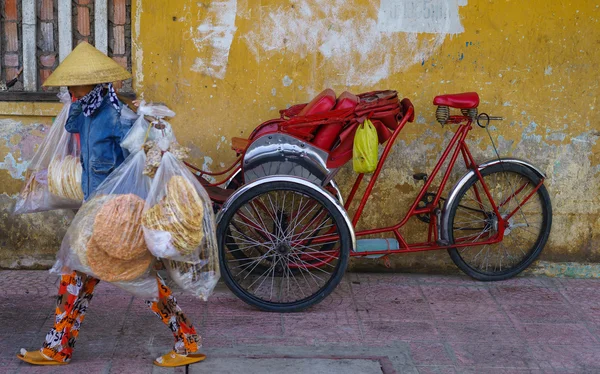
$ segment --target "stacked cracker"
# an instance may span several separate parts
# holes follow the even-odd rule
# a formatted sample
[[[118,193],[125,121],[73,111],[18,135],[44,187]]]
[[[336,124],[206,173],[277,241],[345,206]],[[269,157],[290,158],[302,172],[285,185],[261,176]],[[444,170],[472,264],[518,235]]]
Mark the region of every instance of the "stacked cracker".
[[[48,179],[48,188],[51,194],[56,196],[73,200],[80,201],[84,198],[81,184],[82,168],[78,157],[68,155],[63,158],[54,158],[49,164],[47,177]]]
[[[90,268],[94,275],[103,280],[113,282],[134,280],[144,274],[152,264],[152,256],[146,246],[141,225],[142,212],[144,205],[144,200],[133,194],[99,196],[94,198],[84,205],[85,216],[90,218],[83,219],[81,227],[85,231],[72,241],[72,249],[78,256],[82,265]],[[91,234],[83,228],[93,222]]]
[[[176,175],[170,178],[167,184],[165,196],[155,205],[146,211],[143,218],[143,224],[147,229],[171,233],[171,241],[173,246],[183,257],[194,253],[204,238],[203,225],[204,212],[203,203],[198,193],[191,182],[184,177]]]

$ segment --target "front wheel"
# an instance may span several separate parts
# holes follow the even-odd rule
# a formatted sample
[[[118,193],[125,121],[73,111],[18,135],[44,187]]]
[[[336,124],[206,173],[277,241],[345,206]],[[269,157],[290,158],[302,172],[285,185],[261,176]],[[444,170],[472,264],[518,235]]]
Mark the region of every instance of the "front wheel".
[[[223,211],[218,223],[217,232],[219,244],[221,273],[226,284],[243,301],[262,310],[274,312],[292,312],[302,310],[321,301],[339,284],[346,269],[353,240],[353,232],[340,204],[328,193],[309,182],[287,179],[272,178],[268,183],[259,183],[233,196],[231,202]]]
[[[525,269],[539,256],[549,237],[552,221],[552,211],[550,198],[544,185],[534,192],[535,188],[540,184],[541,178],[528,168],[517,164],[503,163],[484,168],[481,173],[495,203],[504,221],[514,211],[504,228],[495,213],[480,180],[475,175],[459,190],[457,197],[449,207],[449,217],[447,227],[448,238],[451,244],[471,244],[467,246],[448,249],[450,257],[457,266],[468,275],[478,280],[487,281],[503,280],[515,276]],[[504,230],[503,241],[491,244],[484,244],[499,235],[499,230]]]

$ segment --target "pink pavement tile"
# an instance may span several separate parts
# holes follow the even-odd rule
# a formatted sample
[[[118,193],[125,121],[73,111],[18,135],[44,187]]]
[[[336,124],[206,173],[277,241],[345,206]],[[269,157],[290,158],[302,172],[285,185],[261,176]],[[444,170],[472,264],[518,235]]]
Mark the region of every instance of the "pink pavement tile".
[[[353,286],[353,291],[355,295],[357,309],[361,319],[402,320],[431,320],[433,316],[426,301],[417,286],[393,286],[389,285],[375,286],[361,286]]]
[[[372,344],[385,346],[391,342],[398,341],[402,341],[441,342],[441,336],[438,332],[434,324],[430,322],[408,321],[362,321],[364,336],[364,340],[368,345]]]
[[[105,374],[111,362],[104,360],[92,360],[88,359],[84,360],[78,360],[74,357],[68,365],[56,366],[34,366],[23,363],[19,371],[20,373],[35,374],[83,374],[81,373],[90,374]]]
[[[453,286],[478,286],[483,284],[476,280],[465,275],[437,275],[429,274],[427,275],[420,275],[417,279],[419,284],[430,285]]]
[[[518,331],[514,328],[512,324],[491,324],[487,322],[440,322],[437,326],[438,331],[447,342],[463,342],[467,343],[484,342],[492,342],[500,344],[517,344],[523,341]]]
[[[203,348],[230,348],[235,346],[235,338],[226,336],[222,336],[214,335],[206,336],[206,334],[201,333],[202,337],[202,342]]]
[[[556,302],[558,303],[538,304],[502,304],[502,308],[512,321],[520,323],[529,323],[560,322],[577,322],[582,320],[581,313],[579,313],[577,309],[565,302]]]
[[[490,374],[559,374],[581,374],[583,373],[569,372],[557,372],[551,369],[526,369],[504,368],[486,368],[483,370],[480,368],[475,369],[471,368],[461,368],[460,374],[483,374],[481,373]]]
[[[542,344],[529,346],[533,356],[538,362],[540,367],[546,369],[565,370],[572,372],[584,372],[595,373],[600,372],[600,347],[583,347],[576,345],[553,345]]]
[[[579,304],[585,304],[596,305],[600,306],[600,287],[597,285],[593,287],[568,287],[560,289],[560,291],[569,302]]]
[[[564,288],[596,288],[600,287],[600,279],[592,279],[572,278],[568,278],[563,277],[559,278],[545,278],[543,279],[551,280],[556,286]]]
[[[422,285],[421,288],[426,298],[430,302],[451,302],[455,303],[459,302],[485,304],[492,304],[495,302],[486,288],[480,287],[458,286],[436,286]]]
[[[417,366],[418,373],[421,374],[451,374],[458,373],[453,366]]]
[[[374,285],[385,284],[400,285],[417,284],[419,281],[419,276],[415,274],[389,273],[350,273],[346,276],[352,285],[358,284],[365,285]]]
[[[318,312],[323,312],[327,313],[335,311],[355,310],[356,308],[353,295],[349,283],[340,283],[332,293],[319,303],[310,307],[303,312],[307,313]]]
[[[500,304],[511,304],[518,303],[541,304],[545,303],[556,304],[564,301],[562,295],[555,289],[543,287],[527,286],[501,286],[490,287],[490,292]]]
[[[596,323],[600,323],[600,305],[588,304],[573,304],[570,306],[574,311],[582,320]]]
[[[121,358],[117,359],[112,359],[110,366],[107,373],[114,374],[143,374],[152,373],[154,366],[152,362],[153,359],[134,359]]]
[[[590,333],[584,324],[550,323],[533,323],[531,324],[517,324],[515,327],[524,339],[529,342],[533,342],[543,344],[576,344],[580,346],[589,346],[597,344],[595,337]]]
[[[527,276],[519,276],[507,279],[497,283],[497,285],[506,286],[506,287],[515,286],[522,287],[526,286],[537,287],[549,287],[551,288],[556,287],[556,284],[548,280],[552,278],[545,277]]]
[[[212,336],[241,337],[249,335],[270,336],[282,336],[283,331],[281,317],[277,314],[266,313],[251,315],[221,315],[212,313],[208,315],[205,323],[202,328],[204,336]]]
[[[451,302],[434,302],[429,305],[433,313],[435,319],[439,321],[484,321],[502,323],[509,322],[504,312],[496,304],[488,303],[479,304],[475,303]]]
[[[277,346],[300,347],[304,347],[313,346],[315,342],[315,337],[292,337],[288,336],[284,337],[266,337],[250,336],[235,338],[235,346]]]
[[[283,316],[284,324],[284,337],[290,337],[312,339],[317,343],[322,342],[357,343],[362,341],[362,337],[358,318],[353,312],[333,312],[329,313],[308,314],[304,313],[300,314],[286,314]]]
[[[356,300],[361,301],[365,301],[370,303],[384,301],[421,301],[425,301],[423,296],[421,293],[418,285],[392,285],[388,284],[376,285],[365,285],[361,284],[359,285],[352,285],[352,292]]]
[[[8,374],[17,373],[18,371],[21,367],[25,367],[26,364],[22,364],[21,361],[16,358],[13,353],[13,356],[9,358],[0,358],[0,372],[3,373]]]
[[[426,365],[430,366],[445,365],[453,365],[454,363],[452,356],[448,352],[444,344],[442,343],[414,342],[409,343],[410,348],[410,352],[414,365]]]
[[[384,301],[376,303],[361,302],[357,302],[358,314],[361,320],[382,320],[389,321],[393,320],[414,321],[429,321],[433,320],[433,315],[429,307],[425,301],[409,301],[393,300],[386,302]]]
[[[536,362],[529,351],[527,346],[523,345],[507,344],[502,345],[491,343],[480,343],[476,344],[470,343],[450,343],[456,357],[459,366],[467,366],[480,368],[507,368],[518,369],[522,368],[527,369],[537,369],[538,367]],[[477,372],[486,372],[481,370]]]

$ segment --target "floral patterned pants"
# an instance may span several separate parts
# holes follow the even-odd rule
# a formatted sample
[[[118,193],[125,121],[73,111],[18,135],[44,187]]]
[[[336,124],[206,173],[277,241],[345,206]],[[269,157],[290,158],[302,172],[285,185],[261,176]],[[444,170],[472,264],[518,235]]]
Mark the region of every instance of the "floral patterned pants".
[[[48,333],[41,349],[42,353],[53,360],[64,362],[70,361],[76,340],[88,306],[93,296],[93,290],[100,280],[78,272],[74,272],[71,274],[62,276],[61,278],[55,314],[54,326]],[[170,290],[159,276],[157,276],[159,293],[157,302],[148,301],[146,302],[154,313],[158,315],[161,319],[171,330],[175,338],[174,351],[180,354],[196,353],[201,345],[201,340],[195,329],[182,312]]]

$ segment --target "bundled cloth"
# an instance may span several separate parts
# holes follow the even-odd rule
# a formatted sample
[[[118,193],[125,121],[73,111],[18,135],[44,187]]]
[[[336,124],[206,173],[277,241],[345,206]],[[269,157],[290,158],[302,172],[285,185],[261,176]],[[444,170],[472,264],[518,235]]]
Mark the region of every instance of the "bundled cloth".
[[[149,249],[155,256],[166,260],[167,268],[171,276],[179,286],[205,300],[212,292],[219,277],[215,219],[210,199],[206,191],[181,161],[172,152],[165,152],[151,186],[145,206],[142,220],[145,239]]]
[[[80,147],[77,135],[66,132],[65,127],[71,104],[70,94],[66,93],[59,93],[59,98],[64,105],[45,138],[28,166],[24,185],[17,199],[14,212],[17,214],[38,212],[59,209],[75,209],[80,207],[84,196],[81,186],[82,168],[80,162]]]
[[[143,211],[150,187],[150,179],[142,174],[145,161],[145,152],[138,151],[126,159],[98,188],[77,213],[62,243],[57,262],[53,268],[53,272],[62,273],[78,270],[105,281],[112,282],[141,297],[154,298],[157,294],[157,286],[152,274],[154,258],[146,246],[142,224]]]

